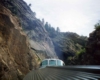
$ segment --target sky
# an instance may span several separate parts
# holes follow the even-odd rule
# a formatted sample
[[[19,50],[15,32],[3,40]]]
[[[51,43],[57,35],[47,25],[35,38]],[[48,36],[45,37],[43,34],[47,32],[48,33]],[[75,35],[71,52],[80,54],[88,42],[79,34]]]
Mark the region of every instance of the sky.
[[[100,0],[23,0],[28,4],[32,4],[31,8],[33,12],[36,12],[36,17],[40,19],[41,21],[44,17],[45,22],[47,22],[51,24],[51,26],[55,28],[56,30],[56,27],[59,27],[61,32],[74,32],[80,35],[89,36],[89,32],[90,34],[93,30],[94,32],[94,26],[100,19]]]

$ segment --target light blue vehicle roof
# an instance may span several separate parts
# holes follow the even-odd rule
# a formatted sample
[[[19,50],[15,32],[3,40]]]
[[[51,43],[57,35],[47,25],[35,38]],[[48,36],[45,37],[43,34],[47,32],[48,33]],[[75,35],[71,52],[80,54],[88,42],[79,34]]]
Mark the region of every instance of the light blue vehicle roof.
[[[44,59],[41,63],[40,68],[45,68],[47,66],[64,66],[64,62],[62,60],[58,59]]]

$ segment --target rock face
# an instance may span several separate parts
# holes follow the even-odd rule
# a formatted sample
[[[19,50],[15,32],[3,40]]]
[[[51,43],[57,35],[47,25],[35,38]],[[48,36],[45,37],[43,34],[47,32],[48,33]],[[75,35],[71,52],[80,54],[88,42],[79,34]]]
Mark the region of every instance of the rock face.
[[[15,15],[20,19],[20,24],[22,25],[23,29],[29,38],[29,39],[31,46],[32,50],[36,53],[38,53],[38,56],[42,58],[42,59],[44,58],[55,57],[53,58],[57,57],[55,53],[53,44],[50,38],[49,38],[47,33],[43,26],[43,24],[40,20],[35,17],[36,13],[31,11],[30,7],[22,0],[0,0],[1,4],[7,8]]]
[[[65,32],[67,33],[59,33],[59,35],[58,35],[53,39],[55,47],[55,49],[59,58],[64,60],[67,66],[69,64],[66,62],[69,56],[70,57],[75,57],[76,56],[78,51],[79,51],[83,48],[84,48],[87,41],[87,37],[83,36],[79,36],[78,34],[70,32]]]
[[[27,73],[34,67],[35,68],[34,64],[35,65],[36,65],[35,62],[34,56],[31,56],[34,54],[31,54],[29,44],[27,41],[27,39],[25,35],[22,31],[22,30],[21,26],[17,17],[13,16],[11,12],[7,9],[0,5],[0,80],[22,80],[22,77]],[[32,60],[34,59],[34,61],[32,64]]]
[[[83,58],[83,64],[96,65],[100,65],[100,29],[98,29],[96,30],[90,34],[86,48],[86,53]]]

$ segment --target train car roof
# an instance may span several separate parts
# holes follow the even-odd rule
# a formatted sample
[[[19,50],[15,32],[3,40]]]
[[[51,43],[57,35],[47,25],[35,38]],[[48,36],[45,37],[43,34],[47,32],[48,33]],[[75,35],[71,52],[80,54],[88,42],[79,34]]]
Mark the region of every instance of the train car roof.
[[[50,60],[59,60],[63,62],[62,60],[58,59],[51,58],[49,59],[45,59],[41,61]]]

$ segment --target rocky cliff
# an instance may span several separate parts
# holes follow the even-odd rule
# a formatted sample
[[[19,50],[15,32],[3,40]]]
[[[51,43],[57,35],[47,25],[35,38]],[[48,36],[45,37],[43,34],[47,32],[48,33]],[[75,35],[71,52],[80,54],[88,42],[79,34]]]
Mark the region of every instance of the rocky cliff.
[[[57,29],[53,28],[47,21],[45,24],[45,29],[46,29],[48,33],[50,38],[52,39],[56,53],[58,57],[64,61],[66,65],[74,64],[78,64],[77,63],[76,59],[79,57],[80,53],[81,52],[86,49],[83,48],[85,48],[87,41],[87,37],[85,36],[81,36],[75,33],[71,32],[60,32],[60,30],[58,26]]]
[[[34,68],[35,68],[36,62],[35,63],[35,58],[33,57],[36,57],[32,54],[31,53],[29,44],[25,35],[22,31],[22,30],[19,20],[16,16],[13,16],[11,12],[7,9],[4,7],[0,5],[0,80],[21,80],[26,73],[27,73]]]
[[[99,29],[97,29],[91,33],[88,39],[88,42],[86,48],[86,52],[83,57],[82,60],[83,58],[83,63],[82,61],[83,64],[94,65],[100,65],[100,27],[99,25]]]
[[[38,55],[42,59],[44,58],[57,57],[55,53],[54,47],[52,41],[48,35],[46,31],[43,26],[43,24],[40,20],[35,17],[36,13],[31,11],[30,7],[22,0],[0,0],[1,4],[5,6],[7,8],[15,15],[19,18],[21,26],[23,27],[23,30],[27,35],[29,39],[31,46],[32,51]]]
[[[79,36],[78,34],[70,32],[65,32],[67,33],[59,33],[59,35],[57,35],[54,39],[53,37],[53,41],[55,46],[55,50],[57,54],[60,59],[64,60],[65,64],[68,65],[73,64],[77,64],[72,61],[73,60],[74,60],[76,56],[77,56],[79,51],[84,48],[87,42],[87,37],[83,36]],[[71,63],[72,62],[74,63]]]

